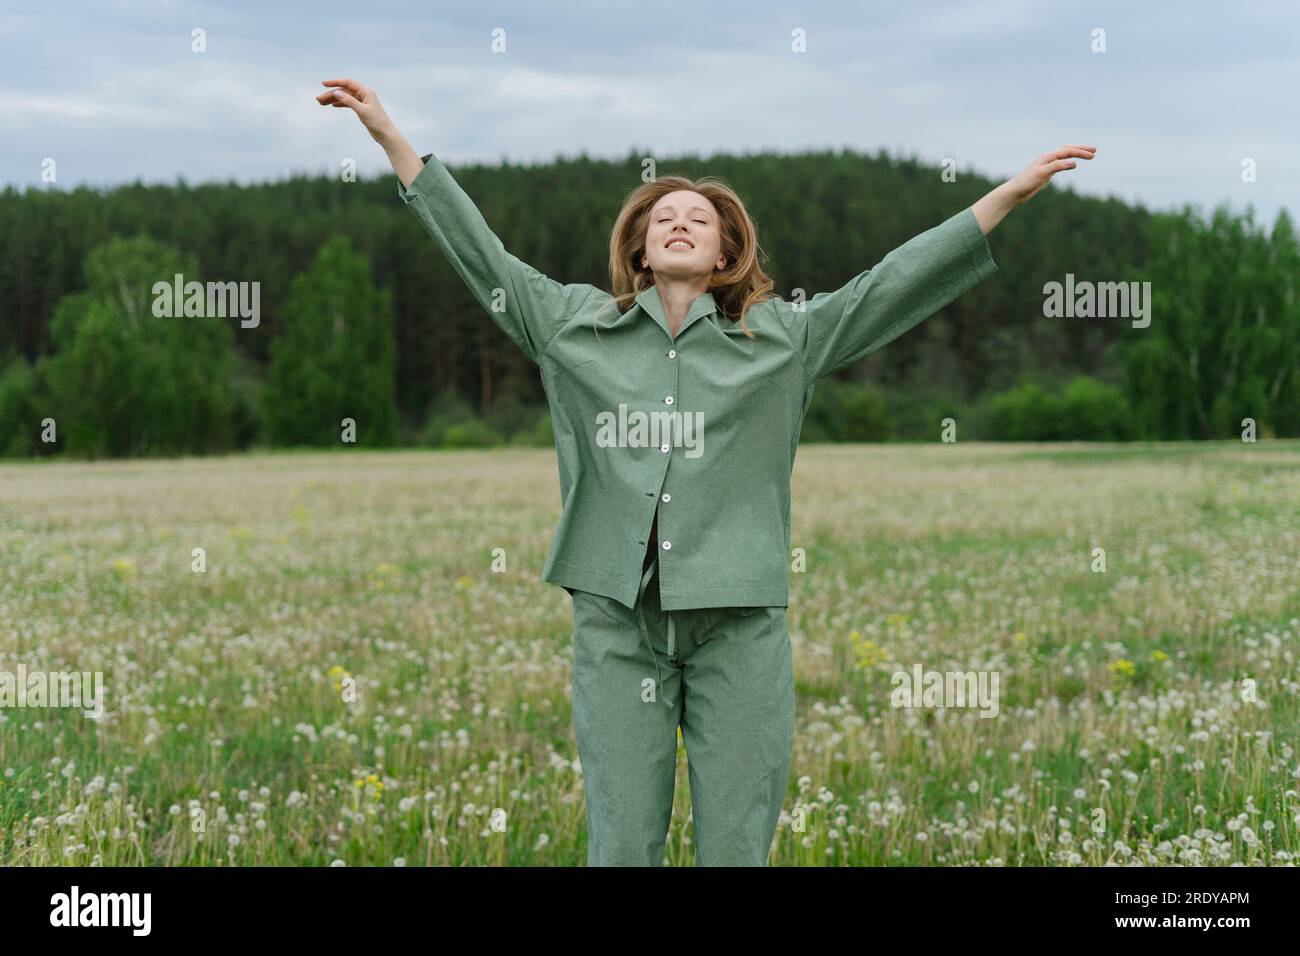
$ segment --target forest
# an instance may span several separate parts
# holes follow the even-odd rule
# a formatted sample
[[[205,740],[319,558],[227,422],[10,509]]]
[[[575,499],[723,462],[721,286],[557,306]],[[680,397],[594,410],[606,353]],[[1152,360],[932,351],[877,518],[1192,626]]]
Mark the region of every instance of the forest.
[[[473,299],[398,195],[392,174],[370,178],[299,176],[271,183],[132,184],[105,189],[7,188],[0,196],[0,456],[120,457],[218,453],[255,448],[338,446],[343,418],[355,421],[355,443],[366,446],[487,447],[503,444],[549,445],[551,432],[538,371]],[[946,418],[956,421],[960,438],[1006,441],[1193,440],[1300,435],[1300,249],[1289,215],[1258,225],[1252,209],[1155,211],[1053,185],[1008,217],[988,238],[999,272],[897,341],[817,387],[801,441],[935,441]],[[781,295],[833,290],[878,262],[888,251],[975,201],[996,182],[967,172],[950,181],[916,157],[841,151],[658,158],[658,173],[722,177],[742,195],[759,230],[766,268]],[[510,252],[554,279],[608,287],[608,234],[626,194],[640,182],[643,156],[562,158],[544,165],[457,165],[451,170]],[[179,307],[181,278],[198,283],[256,285],[257,319],[193,317]],[[1061,307],[1060,290],[1083,282],[1143,291],[1142,322]],[[177,283],[175,315],[155,315],[155,285]]]

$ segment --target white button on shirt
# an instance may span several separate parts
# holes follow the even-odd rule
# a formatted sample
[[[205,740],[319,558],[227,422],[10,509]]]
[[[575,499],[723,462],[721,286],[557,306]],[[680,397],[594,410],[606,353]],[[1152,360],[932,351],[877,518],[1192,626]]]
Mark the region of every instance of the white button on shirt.
[[[664,551],[671,550],[671,542],[666,540],[662,542],[662,547]]]
[[[661,500],[665,503],[671,502],[671,494],[665,493],[661,495]]]

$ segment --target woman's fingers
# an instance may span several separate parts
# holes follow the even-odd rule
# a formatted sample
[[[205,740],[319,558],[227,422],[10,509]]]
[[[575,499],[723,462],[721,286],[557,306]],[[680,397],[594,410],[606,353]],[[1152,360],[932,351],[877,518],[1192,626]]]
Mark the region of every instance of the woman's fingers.
[[[1039,192],[1056,173],[1077,167],[1076,159],[1092,159],[1097,147],[1085,145],[1066,145],[1056,150],[1045,153],[1037,157],[1019,174],[1007,183],[1017,203],[1023,202]]]
[[[352,80],[348,79],[322,81],[331,88],[317,95],[316,100],[323,105],[344,106],[355,109],[364,105],[368,105],[372,97],[368,89]]]
[[[356,81],[349,78],[323,81],[323,85],[343,90],[365,104],[370,101],[372,94],[368,88]]]
[[[1039,165],[1045,165],[1063,159],[1071,157],[1075,158],[1090,159],[1095,155],[1096,147],[1086,146],[1077,146],[1067,145],[1057,150],[1046,153],[1038,157],[1036,161]]]
[[[330,87],[341,87],[351,92],[355,93],[360,91],[362,87],[358,82],[350,78],[341,78],[322,81],[323,85]]]
[[[360,108],[366,105],[346,91],[339,87],[338,90],[329,90],[317,96],[316,101],[324,107],[346,107],[350,109],[354,109],[360,117]]]
[[[364,105],[349,93],[340,89],[334,91],[333,96],[334,101],[333,105],[340,106],[345,106],[356,110]]]
[[[352,109],[373,139],[381,143],[386,142],[396,131],[377,97],[371,89],[350,78],[336,78],[322,81],[328,89],[316,96],[317,102],[323,105]]]

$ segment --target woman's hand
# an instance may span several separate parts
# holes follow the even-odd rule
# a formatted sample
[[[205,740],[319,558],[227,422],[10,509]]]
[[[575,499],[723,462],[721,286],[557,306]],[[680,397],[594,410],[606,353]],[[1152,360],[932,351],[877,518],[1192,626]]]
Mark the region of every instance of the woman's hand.
[[[424,168],[424,163],[397,129],[387,114],[374,91],[349,78],[322,81],[327,90],[317,95],[316,101],[324,106],[345,107],[353,110],[373,139],[383,147],[402,185],[408,188]]]
[[[1018,204],[1026,201],[1043,188],[1056,172],[1076,168],[1075,158],[1092,159],[1096,151],[1096,146],[1088,146],[1066,145],[1055,151],[1046,153],[1036,158],[1021,172],[1006,183],[1010,197]]]
[[[1092,159],[1097,151],[1095,146],[1066,145],[1057,150],[1043,154],[1035,159],[1019,174],[992,190],[971,207],[982,232],[987,235],[1005,216],[1015,206],[1026,201],[1039,192],[1056,173],[1077,166],[1075,159]]]
[[[374,91],[351,79],[344,78],[322,81],[324,86],[332,88],[319,94],[316,99],[321,105],[350,108],[354,111],[373,139],[382,145],[394,137],[396,130]]]

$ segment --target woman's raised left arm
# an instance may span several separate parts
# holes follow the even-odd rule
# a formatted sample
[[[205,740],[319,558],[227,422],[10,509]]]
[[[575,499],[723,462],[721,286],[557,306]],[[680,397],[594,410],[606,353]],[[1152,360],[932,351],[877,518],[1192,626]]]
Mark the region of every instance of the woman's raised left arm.
[[[838,290],[816,294],[802,303],[791,303],[790,336],[810,382],[839,371],[897,338],[996,271],[986,235],[1015,207],[1040,191],[1056,172],[1076,167],[1075,158],[1092,159],[1095,146],[1066,146],[1036,158],[1024,170],[944,222],[916,236],[887,254],[876,266],[861,273]]]

